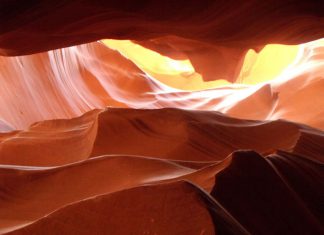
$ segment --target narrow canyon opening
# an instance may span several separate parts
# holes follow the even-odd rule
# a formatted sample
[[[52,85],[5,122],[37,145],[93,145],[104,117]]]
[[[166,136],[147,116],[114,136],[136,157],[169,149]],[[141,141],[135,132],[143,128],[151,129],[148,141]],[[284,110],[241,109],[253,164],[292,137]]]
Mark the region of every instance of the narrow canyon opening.
[[[324,3],[316,0],[261,1],[253,0],[202,1],[181,0],[175,1],[131,0],[105,1],[97,0],[43,1],[0,0],[0,234],[122,234],[184,234],[188,235],[231,234],[324,234],[323,190],[324,134]]]

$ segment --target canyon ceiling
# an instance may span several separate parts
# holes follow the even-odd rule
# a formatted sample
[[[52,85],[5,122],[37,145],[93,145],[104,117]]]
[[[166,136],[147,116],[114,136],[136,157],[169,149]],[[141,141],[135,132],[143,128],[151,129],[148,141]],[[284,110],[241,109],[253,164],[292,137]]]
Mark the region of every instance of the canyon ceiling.
[[[0,234],[324,234],[324,213],[323,209],[324,187],[324,2],[300,0],[226,0],[176,0],[128,0],[111,1],[97,0],[27,0],[0,0]]]

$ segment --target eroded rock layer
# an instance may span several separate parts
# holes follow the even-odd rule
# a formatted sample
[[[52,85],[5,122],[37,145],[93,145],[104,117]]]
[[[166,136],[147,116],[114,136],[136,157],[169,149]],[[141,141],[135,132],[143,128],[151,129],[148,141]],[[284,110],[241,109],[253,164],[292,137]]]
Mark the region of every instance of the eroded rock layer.
[[[185,111],[177,109],[143,110],[109,108],[103,111],[96,110],[74,119],[45,121],[33,125],[28,130],[2,134],[0,147],[1,200],[1,233],[6,234],[43,234],[44,230],[49,234],[77,234],[101,233],[126,234],[130,231],[140,235],[142,232],[166,234],[173,233],[182,234],[276,234],[283,231],[303,234],[307,232],[318,234],[322,233],[323,213],[320,205],[323,194],[323,147],[307,149],[310,145],[317,143],[321,147],[324,140],[323,132],[303,125],[284,121],[252,121],[231,118],[216,112],[204,111]]]
[[[93,109],[109,106],[116,107],[145,108],[162,108],[166,107],[186,109],[209,110],[219,111],[228,115],[239,118],[261,120],[269,120],[284,119],[306,124],[320,129],[324,129],[324,119],[319,117],[324,116],[324,101],[322,93],[324,86],[323,72],[324,50],[324,40],[318,40],[299,46],[297,59],[272,80],[253,85],[230,84],[212,88],[208,88],[208,83],[199,82],[202,86],[190,78],[197,72],[191,71],[189,75],[184,75],[181,67],[171,76],[164,71],[152,75],[118,52],[109,48],[101,42],[96,42],[27,56],[9,57],[0,57],[0,84],[0,131],[24,129],[35,122],[48,119],[67,118],[75,117]],[[180,85],[174,89],[171,81],[180,81]],[[264,76],[265,72],[255,75],[255,79]],[[186,89],[186,83],[193,83],[191,89]],[[196,87],[198,90],[190,90]]]
[[[324,212],[323,208],[324,188],[324,95],[324,3],[316,0],[230,0],[224,1],[196,0],[121,0],[117,1],[83,0],[58,1],[46,0],[1,0],[0,5],[0,234],[85,234],[139,234],[158,235],[181,234],[185,235],[234,234],[324,234]]]
[[[180,44],[173,40],[166,44],[190,56],[206,80],[213,80],[215,75],[222,76],[226,79],[232,81],[236,73],[240,70],[241,62],[245,52],[249,49],[259,50],[266,45],[271,43],[290,44],[299,44],[324,37],[323,28],[324,5],[322,1],[314,0],[291,0],[287,1],[275,0],[262,1],[254,0],[250,1],[240,0],[219,1],[209,0],[197,1],[191,0],[167,1],[144,0],[136,1],[128,0],[116,1],[82,0],[65,1],[37,0],[31,1],[13,0],[15,1],[1,1],[0,16],[1,27],[0,34],[0,54],[5,55],[23,55],[55,49],[98,40],[103,38],[126,39],[141,41],[146,45],[161,48],[155,41],[147,42],[148,40],[166,36],[175,36],[187,39],[188,43]]]

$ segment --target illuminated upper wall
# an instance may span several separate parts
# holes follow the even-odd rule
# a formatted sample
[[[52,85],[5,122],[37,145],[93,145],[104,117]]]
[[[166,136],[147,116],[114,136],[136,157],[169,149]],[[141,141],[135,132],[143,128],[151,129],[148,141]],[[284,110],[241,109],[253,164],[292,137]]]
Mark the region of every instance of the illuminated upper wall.
[[[160,54],[135,43],[129,40],[102,40],[102,42],[110,48],[118,51],[124,56],[136,64],[141,69],[148,74],[165,84],[171,87],[183,90],[198,90],[215,88],[229,85],[232,84],[224,79],[214,78],[214,81],[204,81],[199,73],[196,72],[189,59],[183,60],[176,60]],[[268,82],[274,79],[284,71],[288,66],[294,62],[298,54],[300,46],[296,45],[267,45],[258,53],[251,49],[246,54],[242,68],[236,80],[235,84],[250,85],[255,85],[261,83]]]

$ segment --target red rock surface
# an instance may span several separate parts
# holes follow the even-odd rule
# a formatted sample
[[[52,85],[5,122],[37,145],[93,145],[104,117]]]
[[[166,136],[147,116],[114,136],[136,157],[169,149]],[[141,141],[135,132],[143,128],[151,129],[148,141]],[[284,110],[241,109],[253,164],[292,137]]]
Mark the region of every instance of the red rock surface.
[[[251,48],[258,50],[267,44],[273,43],[290,44],[298,44],[324,37],[323,29],[324,4],[320,1],[291,0],[287,1],[276,0],[260,1],[231,0],[227,1],[204,0],[202,1],[186,0],[172,1],[174,0],[161,1],[143,0],[135,2],[131,0],[113,1],[88,0],[56,1],[47,0],[43,1],[27,1],[18,0],[10,1],[4,0],[2,4],[0,21],[2,26],[0,33],[0,54],[5,55],[16,55],[29,54],[93,41],[105,38],[143,40],[167,36],[176,36],[195,41],[188,46],[192,49],[190,54],[208,81],[211,73],[224,76],[231,80],[235,70],[239,69],[241,60],[244,52]],[[214,65],[222,61],[222,67],[216,66],[212,70],[209,60],[215,60]],[[179,50],[183,50],[182,44]],[[209,62],[209,66],[204,65]]]
[[[10,135],[3,134],[0,147],[1,179],[2,196],[0,202],[1,232],[13,234],[41,234],[45,231],[50,234],[69,234],[73,233],[88,234],[90,230],[99,233],[127,234],[130,230],[140,235],[143,231],[162,233],[213,234],[217,231],[221,234],[243,234],[254,233],[275,234],[281,231],[292,232],[296,231],[318,233],[322,232],[323,212],[320,205],[323,186],[322,180],[323,148],[308,149],[308,155],[300,155],[300,149],[307,148],[317,139],[317,143],[323,143],[324,139],[321,131],[302,125],[283,121],[263,122],[233,119],[214,112],[202,111],[187,111],[172,109],[150,110],[118,109],[109,109],[102,112],[90,112],[77,119],[48,121],[35,125],[28,130]],[[249,151],[235,151],[241,149],[255,149],[262,155]],[[91,143],[91,153],[87,150],[88,146],[81,143]],[[300,140],[304,133],[308,133],[308,139]],[[93,129],[94,134],[83,129]],[[192,183],[180,183],[181,179]],[[300,221],[297,226],[294,221]]]
[[[0,57],[0,66],[1,92],[0,103],[3,108],[0,112],[0,116],[5,124],[2,130],[15,129],[25,129],[32,124],[45,119],[70,118],[78,116],[93,109],[106,107],[155,108],[170,107],[184,109],[209,110],[219,111],[233,117],[258,120],[268,120],[285,119],[313,126],[320,129],[324,129],[324,119],[319,117],[324,115],[324,101],[322,94],[324,87],[324,81],[322,76],[324,56],[324,46],[323,39],[305,44],[299,50],[299,54],[294,63],[273,80],[255,85],[226,86],[208,89],[192,91],[175,89],[151,76],[149,76],[131,61],[124,57],[116,51],[108,48],[100,42],[96,42],[27,56],[9,57]],[[169,79],[177,79],[176,75]]]
[[[0,3],[0,234],[182,234],[186,235],[235,234],[324,234],[324,213],[323,209],[324,187],[323,179],[324,149],[324,81],[323,77],[324,65],[324,6],[322,1],[289,0],[253,1],[234,0],[220,1],[122,1],[74,1],[37,1],[5,0]],[[253,84],[244,83],[245,77],[240,76],[250,48],[260,53],[270,43],[299,44],[296,58],[271,80],[262,79],[263,73],[258,74]],[[163,58],[172,58],[169,73],[158,73],[158,65],[151,74],[133,58],[106,43],[100,39],[130,39],[135,47],[144,46]],[[177,62],[189,60],[192,68],[181,70]],[[207,82],[226,82],[216,88]],[[276,58],[284,55],[279,53],[270,62],[274,70]]]

